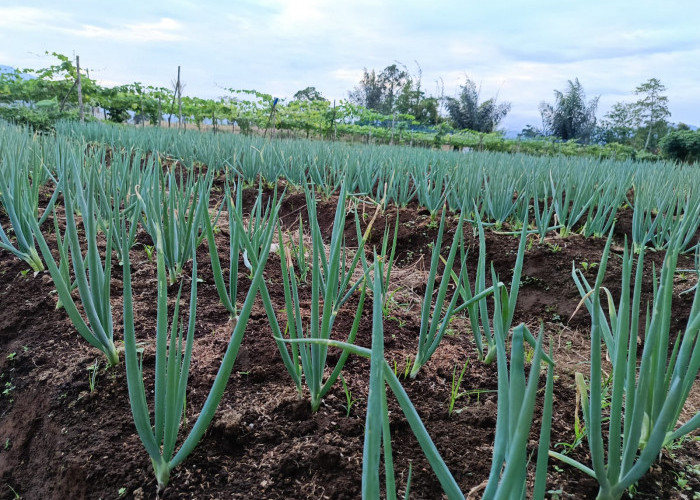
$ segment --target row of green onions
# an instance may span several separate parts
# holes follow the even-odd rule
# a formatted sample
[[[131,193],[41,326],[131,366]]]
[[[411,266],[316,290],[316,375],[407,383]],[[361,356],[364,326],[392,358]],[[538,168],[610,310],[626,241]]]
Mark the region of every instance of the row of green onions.
[[[203,164],[219,169],[232,169],[241,175],[246,186],[254,185],[260,180],[273,185],[279,178],[300,189],[310,180],[324,196],[337,191],[341,182],[345,182],[348,193],[361,193],[402,207],[413,201],[427,208],[434,220],[444,202],[451,211],[471,212],[475,204],[481,219],[500,228],[506,221],[519,228],[526,205],[531,205],[533,216],[527,223],[535,225],[542,235],[553,228],[558,228],[562,237],[579,230],[586,236],[605,237],[620,208],[629,206],[634,216],[632,241],[636,254],[641,246],[651,245],[658,249],[666,249],[681,218],[690,220],[684,227],[686,236],[692,235],[700,223],[694,211],[700,202],[697,186],[700,173],[695,166],[683,167],[669,163],[654,163],[555,157],[534,158],[519,154],[491,153],[474,153],[466,154],[401,147],[376,146],[297,140],[275,140],[226,134],[205,134],[195,131],[178,131],[154,128],[145,130],[96,124],[65,123],[57,126],[59,136],[79,141],[89,140],[107,144],[116,149],[137,147],[142,151],[164,151],[190,168]],[[695,250],[689,236],[681,243],[683,252]]]
[[[10,139],[0,148],[0,201],[12,225],[13,239],[3,230],[2,247],[28,262],[42,263],[32,241],[36,242],[54,282],[59,300],[79,333],[114,365],[118,363],[110,299],[111,257],[113,249],[123,266],[125,363],[132,412],[139,437],[151,459],[160,491],[167,485],[172,469],[185,460],[202,438],[223,395],[256,297],[259,291],[283,361],[301,396],[306,382],[313,410],[317,410],[351,354],[372,358],[363,466],[363,496],[375,499],[379,493],[378,463],[383,449],[386,497],[396,498],[387,407],[386,384],[395,395],[421,447],[449,498],[464,497],[427,433],[408,396],[383,356],[383,315],[397,235],[385,230],[382,252],[369,265],[363,250],[369,230],[362,234],[356,209],[354,215],[359,250],[353,254],[342,239],[353,180],[325,168],[314,169],[323,196],[340,191],[328,255],[316,215],[316,184],[301,183],[306,193],[311,249],[306,251],[301,228],[296,246],[277,224],[282,199],[276,195],[265,207],[261,191],[246,224],[242,210],[242,190],[251,174],[234,161],[226,177],[225,202],[210,213],[209,200],[214,168],[199,176],[196,168],[187,168],[187,177],[163,170],[159,155],[112,148],[56,137],[53,149],[48,139],[28,139],[20,132],[0,125],[0,134]],[[653,195],[636,186],[633,247],[639,255],[633,283],[634,252],[624,249],[622,296],[617,308],[609,297],[607,320],[600,299],[612,238],[608,240],[594,287],[578,272],[573,276],[592,318],[592,359],[589,380],[577,374],[578,389],[588,398],[584,411],[592,468],[554,451],[548,453],[594,477],[600,484],[599,499],[616,499],[647,471],[663,446],[700,426],[700,414],[677,429],[675,425],[700,367],[700,350],[697,339],[700,328],[700,293],[697,289],[686,331],[671,348],[669,344],[673,277],[679,252],[691,248],[691,237],[697,229],[697,190],[660,191]],[[536,340],[524,324],[511,329],[529,229],[524,223],[510,290],[491,272],[492,286],[487,288],[483,215],[499,226],[515,213],[527,220],[529,197],[518,194],[501,203],[492,191],[487,191],[482,205],[461,213],[446,260],[440,253],[447,209],[442,211],[437,240],[433,246],[429,283],[435,282],[440,261],[444,271],[436,296],[430,284],[423,300],[417,352],[411,375],[415,377],[438,347],[450,318],[466,308],[483,361],[497,361],[499,404],[493,465],[483,498],[526,498],[527,447],[541,364],[548,364],[539,449],[549,450],[553,362],[542,348],[543,331]],[[197,294],[196,247],[207,238],[215,281],[221,300],[235,320],[229,344],[200,415],[184,440],[178,440],[194,341]],[[157,255],[158,287],[153,413],[149,409],[133,316],[130,251],[139,224],[151,235]],[[588,188],[558,186],[550,169],[548,182],[542,181],[542,194],[555,193],[543,208],[535,208],[536,232],[543,236],[539,223],[566,235],[585,215],[592,235],[609,234],[616,209],[605,208],[604,198],[614,197],[619,205],[622,187],[609,180]],[[641,276],[646,243],[669,247],[648,317],[642,360],[636,359],[636,340],[639,332]],[[284,282],[286,326],[281,327],[263,275],[276,236]],[[184,263],[193,261],[187,332],[180,326],[178,305],[168,325],[168,285],[183,279]],[[414,176],[415,195],[425,201],[433,219],[454,195],[445,188],[460,184],[433,180],[424,185]],[[602,435],[602,341],[613,364],[613,385],[606,456]],[[467,277],[463,230],[468,215],[475,219],[481,245],[474,288]],[[341,308],[359,294],[352,328],[345,342],[330,339],[334,322]],[[373,337],[371,350],[353,345],[367,295],[373,302]],[[226,277],[219,261],[215,232],[224,213],[228,220],[230,266]],[[375,195],[384,206],[390,194],[411,192],[401,179],[391,188],[388,180],[373,175]],[[302,274],[310,273],[312,298],[309,324],[303,323],[298,287]],[[238,257],[241,252],[252,281],[243,304],[237,305]],[[533,498],[544,498],[547,453],[538,454]],[[55,259],[40,227],[53,212],[59,260]],[[514,189],[522,176],[506,182],[496,175],[483,175],[483,189]],[[323,378],[329,346],[345,350],[325,382]],[[54,192],[40,216],[39,188],[48,184]],[[535,350],[528,380],[524,377],[525,341]],[[56,220],[63,214],[67,230],[61,236]],[[80,226],[87,242],[85,253],[78,242]],[[356,180],[366,179],[362,169],[355,169]],[[81,313],[72,293],[76,288],[80,297]],[[222,148],[210,148],[207,153],[212,159]],[[490,315],[486,304],[490,296],[494,306]],[[63,210],[55,204],[62,194]],[[256,153],[264,159],[264,144]],[[505,348],[510,338],[510,362]],[[103,234],[104,252],[97,245]],[[153,134],[150,146],[160,144]],[[461,169],[451,167],[456,179]],[[289,157],[288,175],[295,157]]]

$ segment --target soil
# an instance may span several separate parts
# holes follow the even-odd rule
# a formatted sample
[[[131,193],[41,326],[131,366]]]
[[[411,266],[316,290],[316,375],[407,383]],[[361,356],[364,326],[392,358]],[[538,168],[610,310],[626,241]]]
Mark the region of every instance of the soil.
[[[63,310],[55,310],[56,295],[48,272],[33,275],[26,265],[7,252],[0,252],[0,383],[5,391],[0,396],[0,498],[48,499],[153,498],[157,488],[148,456],[136,433],[129,404],[124,363],[107,369],[103,357],[80,337]],[[341,383],[336,383],[315,414],[306,393],[300,399],[277,350],[265,312],[258,297],[229,383],[213,422],[194,452],[173,471],[164,498],[316,498],[349,499],[360,498],[363,440],[369,361],[351,355],[342,372],[354,401],[349,409]],[[489,472],[496,419],[496,367],[478,361],[467,318],[458,318],[434,355],[415,379],[400,378],[440,453],[465,493],[484,482]],[[552,447],[561,450],[574,441],[575,371],[588,372],[590,320],[584,308],[573,315],[581,298],[571,278],[571,266],[588,263],[587,279],[593,282],[605,241],[573,235],[563,239],[553,234],[542,243],[532,236],[526,253],[516,318],[536,332],[542,321],[546,338],[555,341],[556,375]],[[375,219],[365,251],[379,246],[386,227],[393,232],[397,212],[399,217],[396,266],[392,275],[390,310],[385,321],[385,355],[401,375],[415,350],[420,323],[419,306],[428,276],[430,247],[438,232],[428,212],[415,205],[389,209]],[[228,312],[219,302],[205,244],[198,251],[199,276],[196,333],[182,436],[191,428],[208,393],[232,331]],[[692,498],[700,489],[700,440],[691,437],[674,450],[667,450],[636,486],[634,499]],[[398,485],[402,495],[410,465],[412,469],[411,498],[440,498],[441,489],[397,404],[389,394],[393,453]],[[137,338],[144,343],[144,365],[147,376],[154,363],[156,267],[144,250],[151,238],[143,232],[131,252]],[[550,459],[547,498],[595,498],[596,482],[572,468]],[[487,259],[493,262],[500,279],[509,284],[518,244],[517,237],[486,231]],[[692,294],[678,295],[698,281],[691,272],[678,276],[672,331],[683,330],[691,309]],[[294,234],[300,216],[306,218],[304,194],[286,193],[281,216],[284,231]],[[284,301],[279,256],[271,255],[265,275],[276,310],[283,311]],[[116,340],[122,340],[121,269],[114,258],[112,297]],[[326,239],[331,233],[337,198],[318,201],[318,217]],[[345,340],[358,298],[354,297],[337,315],[334,338]],[[647,253],[643,299],[652,298],[652,265],[660,269],[663,253]],[[468,363],[454,413],[448,414],[452,376]],[[369,348],[371,342],[371,307],[365,307],[356,343]],[[620,260],[611,256],[605,283],[614,295],[619,292]],[[472,249],[466,262],[469,270],[476,268],[478,239],[468,224],[464,235]],[[686,405],[685,418],[700,410],[700,391],[696,385]],[[348,212],[345,231],[349,247],[357,244],[354,216]],[[227,233],[216,236],[223,268],[228,266]],[[374,206],[359,207],[363,232],[374,214]],[[538,407],[531,437],[531,451],[536,450],[540,411]],[[457,221],[448,216],[444,245],[449,245]],[[569,453],[586,464],[590,461],[583,444]],[[183,308],[187,310],[190,266],[184,272]],[[241,303],[250,283],[244,272],[240,274],[239,299]],[[310,303],[310,284],[300,284],[301,304]],[[617,229],[614,250],[620,252],[625,230]],[[90,367],[99,364],[94,389],[89,386]],[[693,258],[682,255],[678,268],[691,269]],[[618,228],[624,228],[632,213],[620,211]],[[249,190],[244,197],[248,211],[257,191]],[[328,363],[334,363],[340,353],[331,349]],[[174,301],[178,286],[169,288]]]

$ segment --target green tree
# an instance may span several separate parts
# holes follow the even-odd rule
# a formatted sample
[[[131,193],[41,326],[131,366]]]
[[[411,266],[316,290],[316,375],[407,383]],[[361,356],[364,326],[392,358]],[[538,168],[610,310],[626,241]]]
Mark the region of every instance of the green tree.
[[[296,92],[293,97],[294,101],[306,102],[323,101],[327,99],[314,87],[310,86]]]
[[[397,112],[397,103],[405,87],[411,84],[412,80],[409,71],[400,63],[396,63],[386,67],[378,76],[374,69],[369,73],[365,67],[361,82],[349,94],[349,98],[352,103],[358,105],[387,116]]]
[[[422,70],[418,65],[418,73],[408,78],[397,97],[395,104],[395,111],[401,114],[413,116],[415,120],[419,123],[430,125],[436,125],[439,120],[439,103],[437,98],[433,97],[427,97],[422,88]]]
[[[383,88],[383,96],[381,109],[378,110],[385,114],[389,115],[395,112],[395,106],[397,97],[403,89],[410,81],[410,76],[407,69],[398,63],[387,66],[380,74],[378,79]]]
[[[643,149],[648,150],[658,144],[658,140],[668,132],[668,123],[666,118],[670,117],[671,113],[668,109],[668,97],[662,94],[666,89],[664,85],[656,78],[651,78],[646,82],[637,87],[633,93],[641,97],[635,104],[638,111],[643,130],[647,133]]]
[[[186,96],[182,98],[183,118],[183,122],[187,123],[189,121],[195,124],[198,129],[201,129],[201,126],[205,118],[211,117],[212,109],[211,101],[195,97]]]
[[[146,86],[146,96],[144,99],[144,112],[147,116],[151,124],[159,126],[163,118],[163,113],[165,106],[173,99],[173,91],[167,88],[162,87]]]
[[[685,162],[692,163],[700,161],[700,131],[694,131],[687,129],[678,129],[667,133],[659,142],[659,147],[663,156],[670,159]]]
[[[0,117],[31,126],[36,129],[45,130],[51,129],[56,120],[73,118],[77,113],[78,106],[77,85],[77,69],[72,59],[58,53],[45,53],[57,59],[56,63],[44,68],[36,69],[28,68],[0,74]],[[87,72],[84,68],[80,70],[83,101],[86,106],[95,106],[99,88],[96,82],[88,77]]]
[[[349,92],[348,96],[351,103],[376,111],[381,111],[383,106],[383,84],[377,76],[374,69],[369,73],[365,67],[360,84]]]
[[[304,130],[308,139],[313,132],[323,135],[329,130],[332,125],[329,113],[332,115],[330,102],[322,97],[319,92],[317,97],[313,99],[309,99],[305,96],[302,100],[298,98],[299,92],[296,93],[295,99],[285,106],[281,107],[278,106],[279,128],[294,130]],[[314,88],[310,87],[305,90]]]
[[[555,100],[554,105],[544,102],[539,105],[543,120],[544,128],[547,134],[556,136],[565,141],[574,140],[584,143],[589,143],[596,126],[596,113],[599,97],[595,97],[587,103],[583,87],[577,77],[574,81],[568,80],[568,88],[564,91],[554,90]]]
[[[479,104],[480,92],[475,83],[467,77],[465,84],[460,87],[460,93],[458,98],[447,97],[446,102],[446,106],[450,117],[456,129],[468,129],[480,132],[488,133],[493,132],[498,125],[511,109],[511,104],[509,102],[498,104],[496,98],[491,98]]]
[[[362,79],[356,87],[348,93],[349,101],[352,105],[360,106],[378,115],[377,120],[382,121],[392,121],[392,127],[396,119],[433,125],[437,124],[440,119],[439,114],[440,101],[436,98],[427,96],[422,87],[422,72],[419,65],[417,75],[412,75],[403,63],[397,62],[386,67],[381,73],[377,74],[374,69],[370,72],[365,67]],[[405,127],[407,123],[402,123],[398,126]],[[366,120],[367,116],[365,113],[362,119]]]
[[[129,111],[138,111],[139,107],[139,98],[129,85],[122,85],[109,88],[102,88],[99,93],[97,102],[99,106],[104,109],[108,120],[117,123],[124,123],[130,118]]]
[[[265,127],[273,104],[274,99],[272,95],[259,92],[255,90],[251,90],[228,88],[227,90],[234,95],[223,100],[231,111],[228,118],[236,123],[244,134],[250,134],[254,127]]]
[[[632,103],[627,103],[619,102],[614,104],[601,122],[601,132],[598,138],[603,142],[610,143],[614,142],[626,145],[632,145],[637,130],[640,124],[640,118],[639,111],[636,105]]]

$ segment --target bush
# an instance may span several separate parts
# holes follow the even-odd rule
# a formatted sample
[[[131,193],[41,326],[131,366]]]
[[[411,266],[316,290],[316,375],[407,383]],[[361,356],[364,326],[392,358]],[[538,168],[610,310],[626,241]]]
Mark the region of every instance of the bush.
[[[663,156],[670,159],[688,163],[694,163],[700,161],[700,132],[688,130],[676,130],[666,135],[659,143],[660,149]]]
[[[16,124],[30,127],[32,130],[40,132],[53,132],[56,121],[63,119],[77,119],[77,112],[60,112],[56,110],[33,109],[25,105],[21,105],[0,106],[0,118]]]

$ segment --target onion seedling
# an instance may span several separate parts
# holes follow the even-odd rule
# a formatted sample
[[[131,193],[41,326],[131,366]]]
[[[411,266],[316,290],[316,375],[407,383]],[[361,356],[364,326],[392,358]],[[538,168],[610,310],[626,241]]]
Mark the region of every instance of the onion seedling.
[[[456,373],[457,366],[453,367],[452,381],[451,384],[450,398],[448,410],[448,415],[452,415],[456,401],[461,397],[467,394],[467,392],[460,392],[461,383],[469,362],[469,359],[467,359],[458,377]]]

